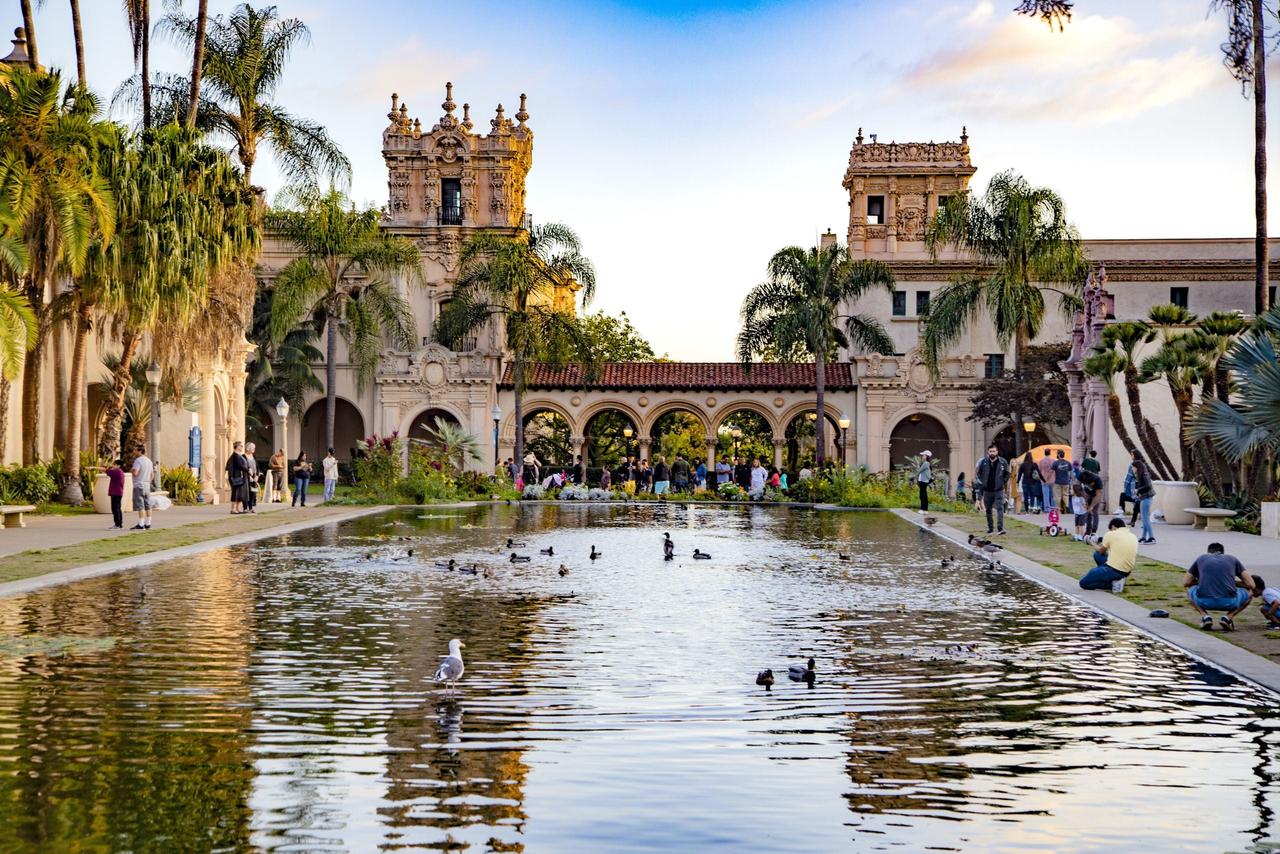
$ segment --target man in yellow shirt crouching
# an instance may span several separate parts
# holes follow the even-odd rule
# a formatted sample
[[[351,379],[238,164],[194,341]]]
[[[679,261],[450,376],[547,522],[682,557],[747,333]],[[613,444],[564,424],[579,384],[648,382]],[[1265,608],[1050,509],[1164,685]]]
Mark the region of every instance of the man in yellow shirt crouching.
[[[1096,566],[1080,579],[1080,587],[1087,590],[1110,590],[1116,594],[1123,590],[1125,580],[1135,568],[1139,541],[1120,518],[1113,518],[1110,523],[1108,532],[1102,539],[1094,556]]]

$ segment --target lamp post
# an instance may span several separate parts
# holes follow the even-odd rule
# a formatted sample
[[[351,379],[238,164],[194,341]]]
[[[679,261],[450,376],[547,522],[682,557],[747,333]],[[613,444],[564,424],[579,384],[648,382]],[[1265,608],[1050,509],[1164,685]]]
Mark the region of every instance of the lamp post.
[[[490,413],[493,423],[494,472],[497,472],[501,464],[499,457],[499,425],[502,414],[501,408],[496,402]]]
[[[284,456],[284,471],[282,475],[282,483],[280,491],[281,501],[291,501],[289,482],[290,468],[287,439],[287,421],[290,408],[286,400],[281,397],[275,408],[281,424],[280,439],[280,449]]]
[[[1031,450],[1032,435],[1036,428],[1037,424],[1035,420],[1028,418],[1023,420],[1022,425],[1026,439],[1026,446],[1027,452]]]
[[[145,373],[149,388],[151,404],[151,414],[148,430],[148,447],[153,462],[152,491],[160,491],[162,482],[160,476],[160,468],[158,460],[157,435],[160,428],[159,420],[160,416],[159,405],[159,384],[162,377],[162,372],[158,365],[152,360]]]
[[[847,431],[851,424],[851,420],[847,416],[842,414],[842,417],[838,420],[838,424],[841,430],[841,451],[842,467],[847,468]]]
[[[634,434],[634,431],[632,427],[628,426],[623,429],[624,440],[624,458],[630,456],[631,440]]]
[[[739,441],[743,434],[742,430],[736,427],[732,429],[731,434],[733,439],[734,455],[735,461],[738,457],[738,453]]]

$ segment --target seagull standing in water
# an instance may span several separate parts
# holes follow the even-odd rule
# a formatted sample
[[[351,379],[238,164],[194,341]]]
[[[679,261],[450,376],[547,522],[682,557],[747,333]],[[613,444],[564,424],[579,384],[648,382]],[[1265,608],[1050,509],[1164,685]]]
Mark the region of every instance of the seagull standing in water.
[[[461,654],[461,650],[464,646],[463,642],[455,638],[449,642],[449,654],[443,657],[434,677],[436,683],[445,682],[448,689],[452,691],[457,682],[463,675],[465,668]]]

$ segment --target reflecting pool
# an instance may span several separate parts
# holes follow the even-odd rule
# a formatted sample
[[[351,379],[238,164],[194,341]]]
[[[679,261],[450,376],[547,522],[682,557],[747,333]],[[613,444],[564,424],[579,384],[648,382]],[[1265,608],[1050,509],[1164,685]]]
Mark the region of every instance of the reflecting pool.
[[[690,851],[1241,851],[1276,837],[1278,699],[1003,570],[965,559],[943,564],[955,549],[889,514],[709,507],[540,505],[404,510],[0,601],[0,851]],[[453,636],[465,641],[466,674],[453,695],[429,681]],[[816,658],[814,685],[788,680],[787,667]],[[663,531],[676,540],[676,560],[662,561]],[[754,683],[765,667],[778,678],[770,691]],[[531,561],[513,565],[507,538]]]

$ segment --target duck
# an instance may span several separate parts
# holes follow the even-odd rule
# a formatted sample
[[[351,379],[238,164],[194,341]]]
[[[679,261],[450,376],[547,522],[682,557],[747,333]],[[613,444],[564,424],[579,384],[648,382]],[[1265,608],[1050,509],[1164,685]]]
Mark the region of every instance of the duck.
[[[845,562],[852,561],[852,556],[848,554],[838,553],[838,559]]]
[[[664,532],[663,551],[664,561],[670,561],[674,559],[674,543],[671,539],[669,533]]]
[[[798,682],[807,682],[811,683],[816,679],[815,666],[815,659],[811,657],[807,660],[807,665],[795,664],[789,666],[788,673],[788,677],[791,681]]]
[[[523,563],[532,561],[530,556],[521,556],[514,552],[512,552],[509,559],[511,563]]]
[[[972,534],[968,538],[969,544],[989,552],[993,553],[1002,549],[1003,547],[988,539],[982,538]]]
[[[558,574],[562,577],[567,576],[570,572],[569,568],[565,565],[561,564],[558,570]]]
[[[925,516],[923,520],[927,526],[932,527],[938,522],[938,518],[935,516]]]
[[[506,546],[509,548],[525,547],[527,543],[521,542],[517,542],[510,538],[506,542]]]
[[[449,690],[452,690],[465,671],[465,667],[461,654],[461,649],[465,646],[461,640],[455,638],[449,641],[448,647],[449,651],[447,655],[443,657],[434,677],[436,683],[444,682]]]
[[[411,558],[414,554],[414,550],[413,548],[409,548],[406,552],[406,556]]]
[[[765,670],[759,671],[755,680],[755,684],[766,687],[767,690],[773,685],[775,680],[773,672],[770,668]]]
[[[597,551],[593,544],[589,555],[589,559],[594,561],[595,560],[602,556],[602,552]]]
[[[452,571],[456,568],[456,560],[451,559],[446,562],[442,561],[435,561],[435,567]]]
[[[554,547],[548,547],[540,550],[540,554],[550,556],[554,555]]]
[[[703,552],[696,548],[695,549],[692,556],[694,560],[707,560],[711,559],[711,555],[709,553]]]
[[[479,570],[477,565],[474,564],[468,567],[462,567],[461,570],[464,573],[474,575],[478,574]]]

